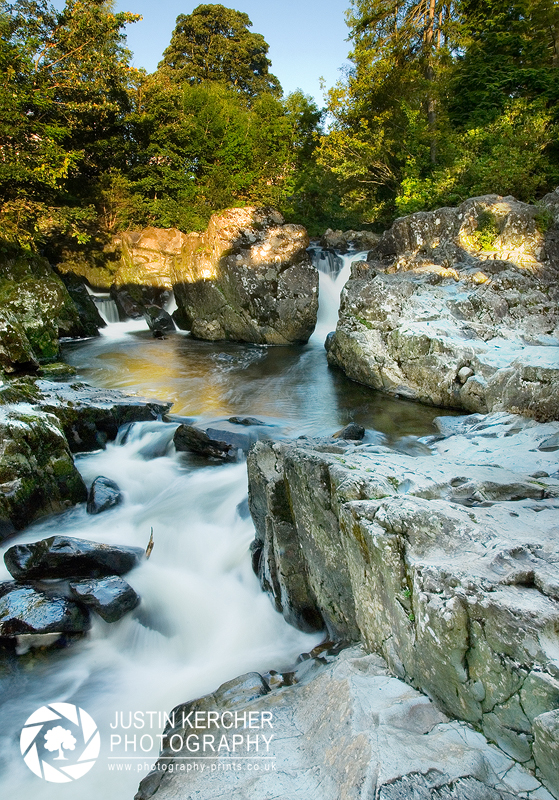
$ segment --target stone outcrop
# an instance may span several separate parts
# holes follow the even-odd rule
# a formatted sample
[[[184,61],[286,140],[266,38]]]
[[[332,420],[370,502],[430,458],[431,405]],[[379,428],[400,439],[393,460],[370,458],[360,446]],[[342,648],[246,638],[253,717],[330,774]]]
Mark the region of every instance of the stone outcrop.
[[[325,232],[320,240],[321,247],[336,250],[345,253],[351,248],[360,251],[368,250],[374,247],[380,239],[379,235],[369,231],[359,231],[349,230],[345,231],[337,230],[333,230],[329,228]]]
[[[258,673],[247,674],[220,687],[214,694],[175,708],[174,723],[165,730],[163,757],[141,784],[135,800],[167,800],[190,797],[235,800],[285,800],[364,800],[511,800],[530,797],[534,800],[551,800],[539,781],[486,741],[467,724],[448,720],[429,699],[390,674],[380,656],[367,655],[358,647],[345,650],[334,661],[318,657],[310,660],[309,677],[297,686],[287,686],[271,692]],[[244,713],[257,724],[253,728],[228,726],[235,711],[242,721]],[[237,736],[235,752],[211,752],[209,742],[233,744],[233,736]],[[200,727],[192,729],[182,725],[183,716],[199,714]],[[201,741],[199,756],[212,757],[212,761],[198,759],[185,743],[190,735],[189,745]],[[219,723],[204,725],[212,711]],[[254,752],[257,736],[260,750]]]
[[[75,465],[60,423],[56,417],[31,406],[0,407],[0,541],[42,516],[66,510],[69,506],[85,501],[87,494],[85,485]]]
[[[351,279],[343,290],[338,327],[329,345],[328,363],[341,367],[350,378],[385,392],[430,404],[482,412],[507,410],[542,420],[559,418],[559,192],[554,192],[537,207],[521,203],[510,197],[486,196],[468,200],[458,207],[419,213],[397,220],[370,252],[367,262],[353,264]]]
[[[311,264],[306,250],[309,240],[305,229],[298,225],[285,224],[280,214],[270,209],[249,208],[231,209],[211,217],[206,233],[189,233],[182,248],[181,256],[172,269],[173,283],[178,309],[174,316],[180,327],[191,331],[193,336],[212,341],[226,339],[276,345],[306,342],[314,330],[318,306],[318,274]]]
[[[0,270],[0,369],[7,373],[22,371],[34,371],[40,362],[54,360],[59,353],[59,337],[84,337],[98,334],[97,326],[82,320],[75,304],[61,279],[55,274],[46,260],[38,256],[21,256],[3,259]]]
[[[503,413],[484,417],[440,418],[441,436],[419,442],[416,457],[383,446],[339,441],[336,447],[310,441],[257,443],[248,455],[250,506],[257,532],[252,557],[262,584],[287,619],[303,629],[318,628],[323,620],[332,637],[363,641],[368,649],[382,654],[395,674],[430,695],[446,713],[471,723],[514,759],[541,774],[550,790],[559,797],[558,773],[549,774],[558,745],[553,740],[559,706],[559,543],[557,523],[559,504],[559,423],[544,424]]]

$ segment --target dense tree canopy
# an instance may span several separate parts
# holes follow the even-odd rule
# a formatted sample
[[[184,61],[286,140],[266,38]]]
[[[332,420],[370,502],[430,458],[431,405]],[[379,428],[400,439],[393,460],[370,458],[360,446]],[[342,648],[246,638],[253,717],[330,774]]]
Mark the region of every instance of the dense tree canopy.
[[[422,0],[418,3],[389,0],[354,0],[347,16],[353,48],[348,78],[329,92],[329,110],[334,119],[330,133],[322,140],[320,163],[336,177],[347,212],[368,222],[389,221],[394,215],[445,204],[455,204],[469,196],[489,192],[510,193],[529,201],[559,182],[557,111],[557,22],[558,4],[552,0]]]
[[[189,15],[179,15],[169,46],[165,51],[160,68],[168,70],[173,79],[194,84],[210,81],[232,86],[249,98],[264,93],[281,94],[281,87],[277,78],[268,72],[271,63],[267,57],[268,45],[261,34],[254,33],[249,30],[252,24],[247,14],[218,5],[200,5]]]
[[[104,258],[104,246],[111,234],[131,226],[175,226],[185,230],[204,228],[212,212],[234,204],[271,204],[315,234],[329,226],[383,226],[402,213],[455,203],[479,193],[496,192],[533,200],[559,183],[559,2],[547,0],[352,0],[348,15],[351,64],[343,80],[328,92],[328,131],[323,130],[324,111],[300,91],[283,98],[278,80],[269,72],[268,45],[244,13],[218,5],[199,5],[191,14],[179,16],[168,48],[156,73],[132,69],[123,31],[139,17],[131,13],[115,13],[111,0],[68,0],[60,11],[44,0],[0,0],[0,240],[47,251],[54,258]]]

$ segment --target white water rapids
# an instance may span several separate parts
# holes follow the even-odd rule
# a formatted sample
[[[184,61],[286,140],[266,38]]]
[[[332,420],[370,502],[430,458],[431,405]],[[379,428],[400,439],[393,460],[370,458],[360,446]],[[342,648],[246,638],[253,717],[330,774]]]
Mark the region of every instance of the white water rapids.
[[[59,533],[96,541],[145,547],[153,526],[155,544],[151,559],[125,577],[143,599],[137,610],[113,625],[96,617],[89,638],[68,649],[37,658],[28,670],[16,670],[11,680],[4,677],[0,750],[3,763],[2,796],[14,800],[67,798],[119,800],[132,797],[145,771],[136,771],[155,758],[132,761],[131,772],[115,772],[116,764],[109,760],[109,724],[117,711],[170,711],[177,704],[215,690],[222,683],[245,672],[287,668],[301,652],[311,649],[322,637],[304,635],[287,625],[262,592],[252,571],[247,549],[255,531],[246,510],[246,465],[240,464],[189,470],[175,452],[148,460],[143,454],[164,450],[175,427],[160,423],[138,423],[124,445],[111,444],[103,451],[77,460],[88,484],[100,473],[118,482],[125,495],[125,504],[101,515],[87,515],[83,506],[31,528],[16,541],[32,541]],[[55,702],[70,702],[86,709],[98,724],[102,739],[101,755],[93,770],[76,784],[49,784],[28,771],[19,753],[19,729],[35,708]],[[126,733],[160,733],[160,728]],[[0,579],[10,579],[3,565]],[[138,745],[129,755],[143,755]]]

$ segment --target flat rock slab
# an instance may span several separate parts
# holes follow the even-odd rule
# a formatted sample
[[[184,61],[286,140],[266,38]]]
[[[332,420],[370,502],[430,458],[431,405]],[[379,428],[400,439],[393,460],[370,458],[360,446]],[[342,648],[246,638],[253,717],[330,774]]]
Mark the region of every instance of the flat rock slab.
[[[143,548],[115,546],[63,536],[54,536],[34,543],[14,545],[5,552],[4,559],[10,574],[18,580],[28,580],[59,579],[73,577],[97,577],[123,574],[138,566],[145,554]]]
[[[69,586],[72,597],[92,609],[107,622],[116,622],[140,603],[140,597],[128,583],[119,576],[114,575],[102,579],[77,581],[71,581]]]
[[[184,800],[187,796],[204,800],[255,800],[360,800],[377,797],[386,800],[506,800],[521,797],[551,799],[540,783],[463,722],[449,721],[428,698],[390,675],[382,659],[356,648],[348,649],[306,683],[264,693],[253,680],[252,694],[235,696],[234,681],[228,684],[228,698],[220,690],[187,706],[185,710],[201,712],[202,725],[194,730],[181,723],[182,713],[174,715],[178,724],[168,730],[158,768],[144,779],[134,800]],[[257,730],[242,726],[227,729],[231,716],[224,717],[226,725],[220,726],[221,711],[235,710],[242,720],[243,712],[252,712],[259,725],[265,711],[271,724],[264,723]],[[215,753],[202,739],[203,734],[214,736],[215,747],[225,739],[231,748],[233,734],[241,737],[235,751]],[[212,761],[198,760],[185,741],[188,734],[200,738],[199,756],[213,756]],[[218,711],[218,724],[203,727],[211,710]],[[256,753],[254,741],[258,735],[260,747]],[[250,675],[238,679],[242,687]],[[179,748],[181,733],[186,744]],[[176,753],[170,747],[171,735]]]
[[[504,413],[438,419],[441,435],[418,441],[417,456],[381,445],[338,442],[337,451],[324,441],[258,442],[248,456],[250,507],[257,533],[252,558],[261,582],[287,620],[305,630],[314,617],[323,621],[333,638],[363,641],[370,650],[382,653],[393,672],[429,693],[448,714],[475,724],[517,762],[545,767],[555,757],[541,723],[542,716],[559,708],[559,477],[557,453],[550,446],[559,431],[559,422],[539,423],[514,415]],[[558,773],[547,786],[559,795]]]
[[[70,633],[81,633],[89,629],[89,613],[83,606],[64,597],[42,591],[31,586],[24,586],[8,583],[3,586],[8,589],[3,595],[0,584],[0,636],[5,637],[33,634]]]

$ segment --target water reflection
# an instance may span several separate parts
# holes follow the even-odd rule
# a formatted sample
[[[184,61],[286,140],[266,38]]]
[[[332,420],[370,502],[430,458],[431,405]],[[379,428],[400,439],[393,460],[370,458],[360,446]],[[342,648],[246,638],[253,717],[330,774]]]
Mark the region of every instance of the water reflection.
[[[205,419],[241,414],[266,417],[280,421],[289,435],[326,435],[353,421],[386,434],[391,438],[406,435],[427,435],[433,431],[432,421],[442,410],[391,398],[347,379],[341,371],[329,368],[321,341],[313,339],[304,347],[266,347],[228,342],[212,343],[199,341],[177,332],[162,340],[154,340],[148,330],[122,330],[119,338],[112,333],[99,339],[67,344],[64,353],[66,360],[78,369],[79,376],[95,385],[137,392],[174,403],[173,413]]]

